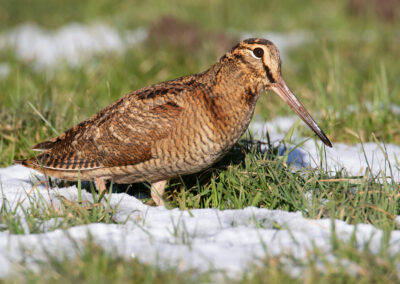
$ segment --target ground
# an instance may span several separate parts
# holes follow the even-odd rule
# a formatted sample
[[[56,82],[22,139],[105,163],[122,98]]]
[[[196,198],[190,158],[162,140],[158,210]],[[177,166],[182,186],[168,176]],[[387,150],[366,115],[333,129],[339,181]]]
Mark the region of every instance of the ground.
[[[0,222],[0,277],[7,282],[49,282],[60,281],[164,283],[213,282],[263,283],[290,282],[398,282],[400,275],[399,211],[400,101],[400,66],[395,62],[400,51],[399,6],[396,1],[388,1],[389,8],[377,5],[375,1],[267,1],[247,1],[245,6],[239,1],[109,1],[49,1],[0,0],[0,166],[1,209]],[[157,208],[142,204],[148,199],[148,185],[140,184],[127,187],[111,186],[112,192],[100,197],[85,183],[67,184],[57,181],[47,181],[43,176],[18,166],[12,166],[12,161],[32,155],[31,146],[60,133],[131,91],[141,87],[187,74],[204,71],[238,40],[252,36],[266,37],[276,43],[283,56],[283,74],[287,83],[308,109],[333,142],[333,149],[324,148],[308,128],[294,117],[290,109],[272,93],[262,95],[249,131],[222,162],[204,172],[172,181],[166,194],[167,208]]]

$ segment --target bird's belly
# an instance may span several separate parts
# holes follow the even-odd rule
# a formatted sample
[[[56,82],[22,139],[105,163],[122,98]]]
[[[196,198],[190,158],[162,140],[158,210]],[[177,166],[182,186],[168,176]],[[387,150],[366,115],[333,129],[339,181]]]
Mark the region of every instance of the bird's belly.
[[[195,173],[207,168],[223,157],[238,140],[247,128],[251,118],[251,113],[243,117],[238,117],[224,125],[213,125],[211,121],[204,121],[204,115],[202,120],[193,119],[189,121],[183,120],[181,124],[170,136],[155,143],[152,152],[153,159],[133,166],[129,166],[128,174],[115,175],[113,180],[118,183],[128,183],[145,181],[149,181],[153,182],[172,178],[177,176]]]
[[[161,174],[168,177],[195,173],[209,167],[225,155],[229,150],[238,140],[247,128],[251,117],[241,120],[240,125],[233,123],[224,127],[212,128],[206,123],[200,124],[196,127],[186,129],[185,133],[178,133],[169,139],[163,141],[159,146],[155,152],[157,166],[150,170],[157,175]],[[153,171],[156,167],[157,171]]]

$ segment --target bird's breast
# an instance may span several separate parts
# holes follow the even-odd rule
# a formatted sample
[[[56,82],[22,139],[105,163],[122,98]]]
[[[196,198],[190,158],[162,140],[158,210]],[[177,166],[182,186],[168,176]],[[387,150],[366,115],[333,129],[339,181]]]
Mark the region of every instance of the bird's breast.
[[[249,124],[255,107],[248,108],[247,106],[229,106],[228,102],[215,98],[205,97],[207,98],[194,99],[190,107],[187,107],[179,123],[174,131],[169,138],[163,142],[164,153],[168,153],[171,158],[171,162],[183,159],[193,164],[200,165],[203,167],[207,167],[216,161],[234,145],[245,131]]]

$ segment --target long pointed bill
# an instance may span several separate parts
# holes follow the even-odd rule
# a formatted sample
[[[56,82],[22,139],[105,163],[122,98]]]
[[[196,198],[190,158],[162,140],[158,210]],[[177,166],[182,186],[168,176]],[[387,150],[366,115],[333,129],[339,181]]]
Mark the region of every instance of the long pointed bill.
[[[300,117],[319,137],[327,146],[332,147],[331,143],[327,137],[314,120],[306,109],[290,90],[287,85],[282,76],[279,80],[272,85],[272,90],[280,96],[296,113]]]

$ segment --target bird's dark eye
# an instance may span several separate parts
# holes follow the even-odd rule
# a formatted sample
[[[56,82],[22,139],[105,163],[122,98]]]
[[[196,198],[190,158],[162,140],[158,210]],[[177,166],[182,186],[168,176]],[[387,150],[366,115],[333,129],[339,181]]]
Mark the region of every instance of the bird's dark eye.
[[[253,50],[253,54],[258,58],[262,58],[263,54],[264,54],[264,50],[261,48],[256,48]]]

